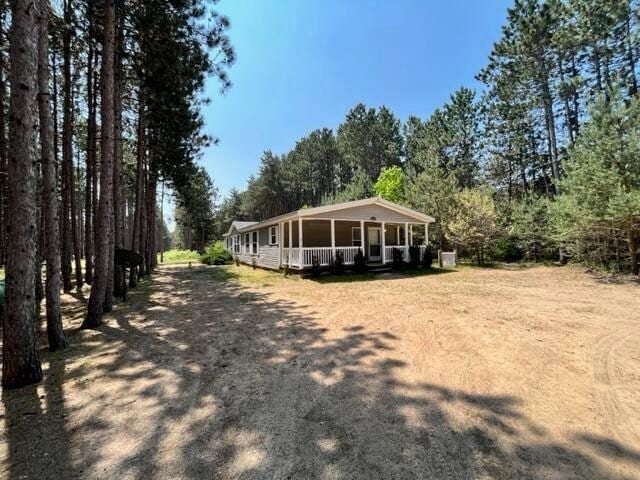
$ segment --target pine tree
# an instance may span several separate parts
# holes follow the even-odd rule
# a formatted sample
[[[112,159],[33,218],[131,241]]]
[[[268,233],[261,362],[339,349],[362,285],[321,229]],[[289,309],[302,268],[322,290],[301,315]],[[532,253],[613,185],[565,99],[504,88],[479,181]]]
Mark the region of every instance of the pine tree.
[[[60,270],[61,266],[58,204],[56,170],[53,147],[53,131],[49,87],[49,36],[48,27],[49,5],[48,0],[39,0],[38,5],[39,14],[38,25],[38,92],[40,129],[39,134],[40,138],[42,165],[42,207],[44,211],[44,236],[45,242],[44,257],[46,261],[46,307],[47,331],[50,350],[54,351],[67,347],[67,342],[63,331],[60,307],[60,293],[61,285]]]
[[[104,7],[102,60],[100,80],[101,92],[101,122],[100,149],[101,157],[100,180],[100,194],[96,226],[97,236],[95,269],[86,317],[82,324],[81,328],[94,328],[100,325],[106,296],[112,291],[112,287],[108,285],[110,267],[113,263],[112,251],[110,245],[113,233],[112,225],[113,221],[113,177],[114,143],[114,76],[115,42],[115,9],[114,0],[106,0]]]
[[[10,122],[8,176],[9,191],[8,204],[8,254],[6,274],[5,314],[3,324],[3,373],[2,384],[4,388],[17,388],[42,380],[41,364],[37,353],[34,319],[35,302],[36,254],[37,226],[36,189],[37,77],[38,55],[38,9],[31,0],[16,0],[11,3],[10,58],[11,66]]]

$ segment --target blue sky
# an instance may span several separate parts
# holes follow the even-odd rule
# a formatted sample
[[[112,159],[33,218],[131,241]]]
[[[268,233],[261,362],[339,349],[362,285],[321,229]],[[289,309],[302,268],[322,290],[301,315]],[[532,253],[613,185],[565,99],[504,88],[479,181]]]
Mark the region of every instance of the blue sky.
[[[360,101],[372,106],[387,105],[403,122],[411,113],[425,118],[459,86],[480,87],[473,77],[485,64],[493,43],[498,40],[507,9],[513,0],[402,0],[398,1],[350,0],[221,0],[216,9],[230,18],[231,28],[229,33],[237,54],[236,64],[228,71],[234,86],[222,97],[218,94],[219,85],[212,79],[208,82],[206,94],[213,100],[204,110],[205,131],[220,138],[220,144],[204,151],[202,162],[223,195],[232,187],[245,188],[247,177],[258,170],[261,153],[268,149],[280,154],[290,150],[297,140],[314,129],[322,127],[336,128],[350,108]]]

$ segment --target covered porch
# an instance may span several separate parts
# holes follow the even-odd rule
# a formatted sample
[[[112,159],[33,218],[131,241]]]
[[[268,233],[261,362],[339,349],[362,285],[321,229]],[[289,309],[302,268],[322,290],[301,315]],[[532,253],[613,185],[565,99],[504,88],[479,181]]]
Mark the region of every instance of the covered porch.
[[[365,220],[335,219],[312,219],[299,217],[278,224],[281,240],[281,257],[283,266],[299,269],[310,268],[313,264],[313,258],[317,257],[320,266],[330,266],[337,253],[341,251],[345,265],[353,265],[359,248],[369,265],[384,265],[393,261],[393,248],[400,249],[403,253],[403,261],[409,261],[409,246],[413,245],[420,246],[421,257],[428,243],[428,223],[378,221],[373,219]]]

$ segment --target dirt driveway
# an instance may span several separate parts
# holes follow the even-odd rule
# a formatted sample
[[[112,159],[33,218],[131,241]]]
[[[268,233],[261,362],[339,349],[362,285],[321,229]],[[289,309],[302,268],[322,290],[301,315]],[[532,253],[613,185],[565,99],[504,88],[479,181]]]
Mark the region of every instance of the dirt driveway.
[[[252,279],[248,267],[195,268],[163,267],[155,278],[132,295],[130,304],[119,306],[100,331],[76,331],[83,307],[79,299],[66,298],[72,349],[62,353],[44,353],[45,381],[40,386],[3,394],[0,424],[0,474],[3,478],[174,479],[424,478],[429,479],[640,479],[640,286],[607,284],[572,268],[476,269],[414,277],[379,277],[375,280],[320,283],[265,274]]]

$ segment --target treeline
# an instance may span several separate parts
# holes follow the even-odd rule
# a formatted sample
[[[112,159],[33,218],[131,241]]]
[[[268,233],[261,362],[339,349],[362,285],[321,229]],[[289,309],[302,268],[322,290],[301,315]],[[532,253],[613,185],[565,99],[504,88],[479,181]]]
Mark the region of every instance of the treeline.
[[[638,106],[638,70],[640,9],[638,0],[517,0],[509,10],[500,40],[494,46],[486,66],[476,77],[486,85],[479,96],[469,88],[460,88],[428,118],[411,117],[402,123],[387,107],[369,108],[361,104],[353,108],[335,131],[319,128],[300,140],[290,152],[280,155],[265,151],[258,174],[250,178],[246,191],[232,191],[222,202],[216,216],[217,231],[224,231],[232,219],[257,220],[306,206],[361,198],[379,193],[433,215],[438,223],[431,233],[442,248],[455,248],[478,259],[570,259],[613,269],[638,271],[637,253],[640,210],[640,144]]]
[[[229,19],[217,14],[205,0],[63,0],[51,4],[48,0],[14,0],[0,3],[0,265],[6,269],[6,294],[3,325],[3,386],[11,388],[39,381],[42,375],[36,347],[36,327],[42,298],[46,299],[47,331],[50,349],[55,350],[68,346],[61,323],[60,293],[82,288],[85,283],[92,285],[83,328],[99,327],[103,313],[110,311],[115,298],[155,268],[157,248],[167,231],[159,217],[158,190],[170,189],[195,226],[200,224],[201,203],[209,201],[208,193],[196,187],[212,182],[196,161],[201,147],[215,140],[203,134],[200,110],[204,81],[209,74],[219,78],[222,90],[230,86],[226,71],[235,59],[227,34]],[[126,279],[122,267],[113,263],[116,250],[130,249],[142,256],[142,263]]]

